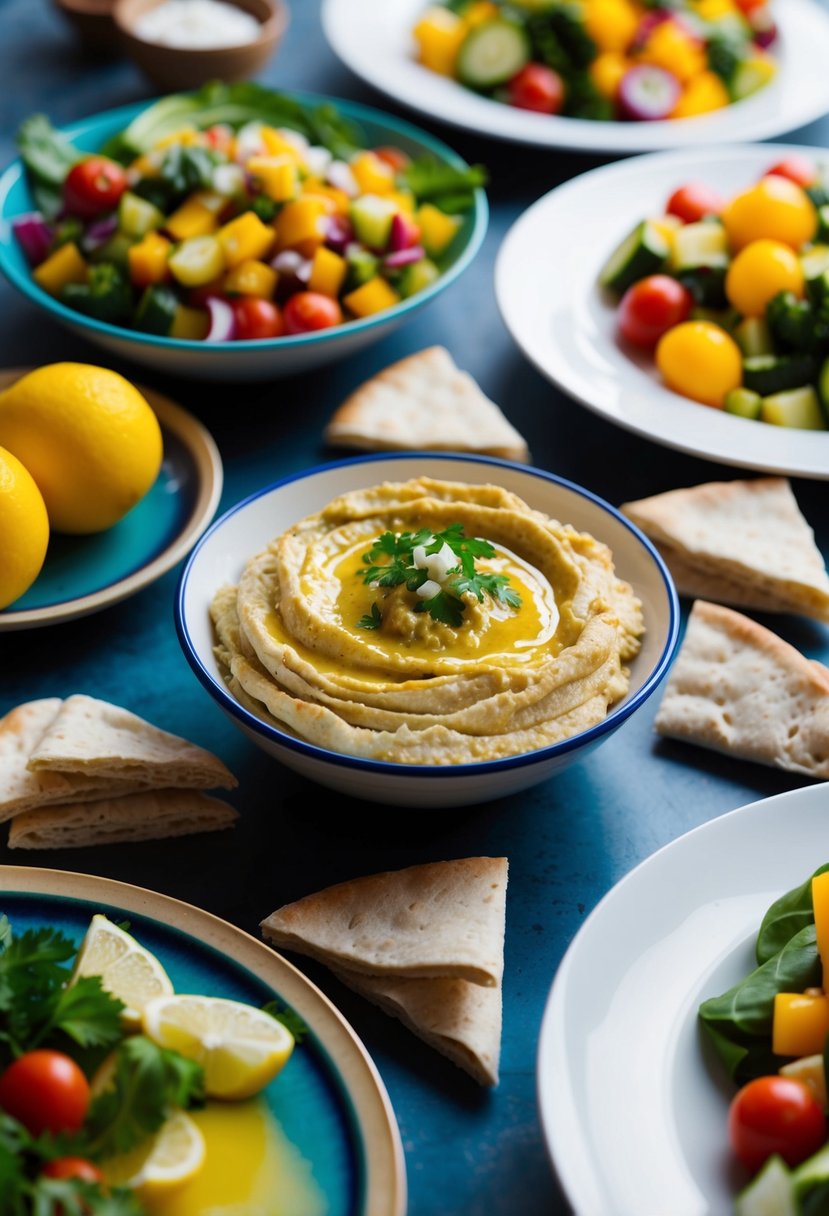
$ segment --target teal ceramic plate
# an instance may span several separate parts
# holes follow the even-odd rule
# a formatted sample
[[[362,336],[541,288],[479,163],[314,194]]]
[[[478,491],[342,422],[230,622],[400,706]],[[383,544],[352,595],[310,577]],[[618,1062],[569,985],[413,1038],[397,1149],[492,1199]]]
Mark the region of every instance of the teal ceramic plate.
[[[264,1094],[277,1128],[287,1189],[262,1216],[403,1216],[406,1205],[405,1165],[399,1131],[383,1082],[360,1040],[327,997],[270,947],[213,915],[161,894],[100,877],[39,868],[0,866],[0,908],[17,930],[46,925],[57,927],[79,943],[93,914],[100,911],[117,921],[127,920],[135,937],[160,958],[177,991],[218,995],[259,1005],[277,998],[299,1015],[310,1031]]]
[[[94,612],[137,592],[185,557],[212,519],[221,495],[223,480],[222,461],[212,436],[196,418],[162,395],[143,386],[138,386],[157,414],[162,429],[164,457],[159,477],[149,493],[117,525],[99,534],[87,536],[51,536],[46,561],[36,581],[21,598],[0,613],[0,631],[34,627],[61,622]],[[29,369],[0,370],[0,388],[7,386]]]

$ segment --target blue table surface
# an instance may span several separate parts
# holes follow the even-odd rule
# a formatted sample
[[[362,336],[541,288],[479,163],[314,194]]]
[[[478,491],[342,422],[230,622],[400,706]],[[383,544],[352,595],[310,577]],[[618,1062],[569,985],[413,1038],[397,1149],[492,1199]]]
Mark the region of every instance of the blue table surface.
[[[341,986],[323,969],[294,958],[343,1011],[372,1054],[389,1091],[405,1147],[411,1216],[543,1216],[570,1211],[544,1143],[537,1110],[535,1062],[539,1025],[555,970],[574,935],[602,896],[639,862],[684,832],[738,806],[805,784],[800,777],[657,739],[652,725],[659,694],[588,758],[529,792],[466,810],[402,814],[321,791],[269,759],[235,729],[200,687],[182,656],[172,624],[177,568],[130,600],[73,623],[0,636],[0,713],[35,697],[83,692],[127,706],[160,726],[193,739],[220,754],[241,780],[234,799],[242,814],[231,841],[223,834],[176,841],[24,855],[0,848],[0,862],[43,865],[101,874],[155,889],[207,908],[257,936],[259,921],[276,907],[335,881],[421,862],[470,855],[509,857],[501,1082],[487,1092],[396,1022]],[[215,437],[224,460],[225,482],[220,511],[276,478],[334,458],[322,443],[323,426],[346,393],[381,367],[431,344],[444,343],[529,440],[535,464],[584,485],[614,504],[676,487],[739,476],[742,472],[653,444],[613,425],[559,393],[524,359],[500,320],[493,289],[493,259],[508,228],[529,204],[566,179],[603,162],[598,157],[508,146],[400,110],[352,76],[330,50],[320,29],[318,0],[293,0],[293,19],[284,43],[259,78],[265,83],[362,101],[405,116],[449,142],[467,160],[489,166],[491,219],[486,241],[473,264],[447,292],[385,341],[332,367],[292,379],[237,388],[168,379],[117,363],[110,364],[171,396],[202,419]],[[36,109],[62,124],[155,94],[131,63],[89,59],[48,0],[0,0],[0,163],[9,163],[17,124]],[[5,283],[0,283],[0,365],[17,366],[66,358],[107,363],[104,353],[49,322]],[[826,482],[793,479],[793,489],[825,555],[829,553]],[[829,631],[817,625],[786,616],[767,623],[808,655],[829,663]],[[826,146],[829,120],[821,120],[780,140]]]

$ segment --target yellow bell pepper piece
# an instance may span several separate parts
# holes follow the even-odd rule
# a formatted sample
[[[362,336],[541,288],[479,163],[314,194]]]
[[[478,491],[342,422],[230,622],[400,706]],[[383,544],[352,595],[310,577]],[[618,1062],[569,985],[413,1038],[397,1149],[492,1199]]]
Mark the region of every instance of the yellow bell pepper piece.
[[[462,19],[468,30],[493,19],[499,15],[498,6],[489,0],[474,0],[463,13]]]
[[[453,76],[458,52],[468,32],[468,28],[463,20],[447,8],[434,6],[428,8],[414,27],[412,32],[417,46],[417,57],[420,63],[431,70],[446,76]]]
[[[588,69],[592,81],[600,95],[610,100],[614,100],[623,76],[632,65],[630,61],[619,51],[605,51],[597,56]]]
[[[218,238],[212,235],[205,235],[182,242],[168,257],[168,264],[173,275],[183,286],[191,287],[202,286],[217,278],[226,268],[225,259],[222,246]]]
[[[325,235],[325,220],[330,208],[330,201],[323,198],[308,196],[285,204],[276,220],[277,250],[295,249],[306,257],[312,257],[318,246],[323,243]]]
[[[741,97],[748,96],[765,86],[775,76],[777,69],[776,61],[769,55],[759,50],[743,63],[740,74],[741,90]]]
[[[638,57],[639,62],[655,65],[671,73],[684,85],[704,73],[707,65],[706,51],[702,45],[682,28],[678,23],[668,20],[656,26],[652,31]],[[720,77],[714,77],[722,84]]]
[[[190,197],[168,218],[164,226],[175,241],[183,241],[194,237],[212,234],[218,228],[218,221],[214,212],[196,197]]]
[[[416,199],[412,192],[406,189],[397,189],[388,193],[385,197],[396,204],[399,210],[408,216],[413,216],[416,208]]]
[[[207,335],[210,325],[210,318],[207,310],[180,305],[176,309],[169,336],[176,338],[190,340],[203,340]]]
[[[137,286],[145,287],[151,284],[162,282],[169,277],[168,257],[173,247],[172,242],[156,231],[151,231],[144,236],[141,241],[131,246],[128,251],[129,278]]]
[[[353,175],[359,186],[362,193],[381,194],[386,194],[394,188],[395,180],[395,175],[392,167],[371,151],[365,151],[357,154],[351,159],[349,166]]]
[[[730,104],[730,96],[720,77],[712,72],[706,71],[697,76],[686,85],[678,102],[671,114],[671,118],[691,117],[718,110]]]
[[[691,0],[694,10],[699,17],[707,21],[715,22],[738,11],[732,0]]]
[[[375,276],[367,282],[344,297],[342,302],[351,313],[358,317],[364,317],[390,308],[399,302],[401,297],[390,285],[387,281],[379,276]]]
[[[319,246],[314,255],[308,285],[308,290],[337,298],[342,287],[347,271],[347,263],[344,258],[323,246]]]
[[[639,23],[639,19],[636,8],[627,0],[587,0],[584,11],[585,28],[600,52],[612,51],[619,52],[625,51],[633,40]]]
[[[266,125],[261,128],[260,135],[269,156],[274,157],[285,157],[296,165],[304,165],[305,159],[300,149],[295,146],[290,140],[285,138],[277,129]]]
[[[223,289],[230,294],[250,296],[266,299],[272,299],[278,282],[278,274],[272,267],[259,260],[247,259],[230,270],[224,278]]]
[[[283,155],[277,156],[259,156],[251,157],[247,164],[248,171],[256,178],[265,194],[275,202],[287,202],[297,197],[300,189],[300,174],[297,162]]]
[[[829,983],[829,870],[813,877],[811,881],[811,892],[815,923],[817,945],[823,971],[824,987]]]
[[[88,275],[88,266],[75,242],[68,242],[61,246],[34,269],[33,276],[38,285],[50,294],[57,296],[65,286],[71,283],[85,283]]]
[[[437,256],[444,251],[459,230],[462,221],[459,217],[446,214],[431,203],[424,203],[416,211],[415,218],[421,230],[421,243],[427,254],[431,257]]]
[[[777,1055],[798,1057],[812,1055],[823,1051],[829,1029],[829,997],[821,993],[777,993],[775,997],[773,1010],[772,1051]]]
[[[221,227],[218,231],[217,236],[223,252],[226,265],[229,269],[248,259],[264,259],[273,247],[275,236],[274,228],[266,224],[251,210],[242,214]]]

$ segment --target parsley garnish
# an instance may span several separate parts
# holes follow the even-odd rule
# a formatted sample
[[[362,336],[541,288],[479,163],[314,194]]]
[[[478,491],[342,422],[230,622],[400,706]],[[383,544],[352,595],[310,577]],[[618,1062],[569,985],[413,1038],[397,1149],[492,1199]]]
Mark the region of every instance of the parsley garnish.
[[[300,1016],[290,1007],[276,1000],[272,1000],[263,1006],[263,1011],[268,1013],[276,1020],[282,1023],[291,1034],[297,1044],[301,1043],[308,1034],[308,1027]]]
[[[430,598],[420,598],[414,605],[415,612],[428,612],[434,620],[456,627],[462,623],[466,604],[461,597],[466,594],[472,595],[481,603],[487,595],[496,601],[517,609],[521,604],[520,596],[508,586],[509,576],[483,573],[477,570],[475,562],[478,557],[494,557],[495,550],[491,543],[481,538],[465,536],[461,523],[456,523],[441,532],[433,533],[427,529],[400,533],[388,531],[379,536],[362,560],[368,568],[360,572],[364,583],[379,587],[392,587],[404,584],[409,591],[415,592],[429,580],[429,571],[414,564],[414,548],[423,545],[426,555],[436,554],[447,544],[459,562],[450,571],[439,593]],[[370,615],[363,616],[358,623],[358,628],[377,629],[382,619],[378,605],[373,603]]]

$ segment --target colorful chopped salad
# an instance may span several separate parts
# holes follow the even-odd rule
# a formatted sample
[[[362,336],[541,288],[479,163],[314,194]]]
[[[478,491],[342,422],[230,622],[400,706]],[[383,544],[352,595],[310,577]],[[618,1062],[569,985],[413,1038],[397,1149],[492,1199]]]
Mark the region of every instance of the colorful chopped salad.
[[[616,311],[617,332],[623,346],[651,352],[666,386],[693,400],[748,419],[817,431],[829,427],[829,177],[809,156],[796,154],[769,166],[760,178],[727,199],[701,181],[680,184],[653,218],[644,218],[613,252],[600,272],[600,285]]]
[[[677,119],[717,111],[758,91],[776,75],[776,63],[772,51],[777,35],[768,0],[446,0],[425,9],[412,29],[417,59],[426,67],[496,101],[530,111],[582,119],[634,121]]]
[[[425,289],[440,276],[485,174],[480,167],[457,169],[434,158],[414,159],[395,146],[367,147],[360,132],[329,104],[312,107],[253,83],[229,85],[216,83],[190,94],[172,95],[152,105],[96,154],[80,151],[39,114],[21,126],[17,141],[37,209],[14,220],[14,230],[39,286],[71,308],[100,321],[164,337],[221,342],[309,333],[380,313]]]

